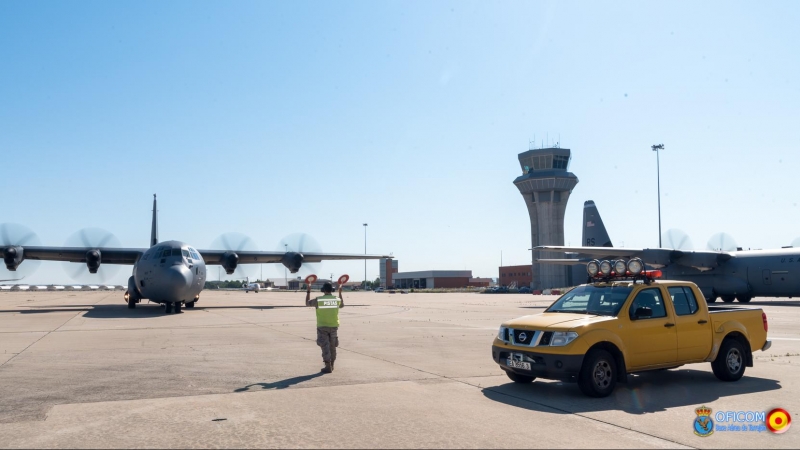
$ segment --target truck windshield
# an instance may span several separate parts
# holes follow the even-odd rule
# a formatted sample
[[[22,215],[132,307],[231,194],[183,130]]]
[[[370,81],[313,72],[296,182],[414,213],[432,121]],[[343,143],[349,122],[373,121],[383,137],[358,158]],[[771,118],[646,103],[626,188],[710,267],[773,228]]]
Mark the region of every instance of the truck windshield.
[[[544,312],[556,312],[599,315],[610,316],[617,316],[625,301],[633,288],[629,286],[605,286],[583,285],[576,288],[565,294]]]

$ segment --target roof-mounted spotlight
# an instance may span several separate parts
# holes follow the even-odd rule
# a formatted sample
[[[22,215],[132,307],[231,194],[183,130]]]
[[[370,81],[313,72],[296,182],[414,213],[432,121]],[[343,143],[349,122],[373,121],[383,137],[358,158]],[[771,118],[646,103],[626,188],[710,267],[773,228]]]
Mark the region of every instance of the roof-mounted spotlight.
[[[603,276],[610,276],[610,274],[612,270],[612,266],[611,262],[605,260],[600,263],[600,274]]]
[[[628,262],[627,267],[628,270],[632,275],[637,276],[641,274],[644,270],[644,265],[643,261],[639,258],[633,258]]]
[[[587,271],[590,277],[596,277],[600,270],[600,262],[597,260],[593,260],[588,263],[587,264]]]
[[[617,276],[625,276],[626,274],[627,269],[627,265],[626,261],[622,260],[616,260],[614,263],[614,270]]]

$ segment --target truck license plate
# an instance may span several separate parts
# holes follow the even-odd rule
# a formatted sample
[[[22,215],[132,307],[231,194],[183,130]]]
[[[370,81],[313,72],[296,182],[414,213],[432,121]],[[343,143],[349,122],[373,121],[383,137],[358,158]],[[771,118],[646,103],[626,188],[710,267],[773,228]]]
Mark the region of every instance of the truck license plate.
[[[507,366],[513,368],[521,369],[526,370],[531,370],[531,363],[528,362],[516,361],[508,357],[507,362]]]

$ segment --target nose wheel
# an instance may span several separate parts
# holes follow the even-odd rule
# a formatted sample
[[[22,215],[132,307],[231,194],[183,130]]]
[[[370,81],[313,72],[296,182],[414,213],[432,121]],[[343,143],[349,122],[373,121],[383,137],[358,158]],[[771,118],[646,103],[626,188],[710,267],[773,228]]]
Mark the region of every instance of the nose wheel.
[[[165,313],[167,314],[171,314],[173,311],[173,303],[171,302],[166,302],[165,305]]]

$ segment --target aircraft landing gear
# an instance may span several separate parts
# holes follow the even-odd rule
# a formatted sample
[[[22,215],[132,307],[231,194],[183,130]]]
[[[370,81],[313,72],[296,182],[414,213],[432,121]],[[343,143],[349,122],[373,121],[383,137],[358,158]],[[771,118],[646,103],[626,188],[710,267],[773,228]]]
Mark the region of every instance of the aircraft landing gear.
[[[166,302],[165,305],[165,313],[167,314],[171,314],[173,311],[173,303],[171,302]]]
[[[726,303],[730,303],[734,302],[735,298],[735,296],[731,295],[724,295],[722,296],[721,297],[722,301]]]
[[[740,303],[747,303],[751,301],[752,299],[752,297],[751,296],[747,296],[741,295],[736,297],[737,299]]]
[[[176,314],[181,313],[181,308],[182,304],[180,301],[174,303],[174,311]]]
[[[131,297],[129,297],[128,300],[128,308],[131,309],[135,309],[136,307],[136,300]]]
[[[707,298],[707,303],[714,303],[716,302],[718,297],[714,295],[711,295],[713,296]]]
[[[190,309],[195,307],[195,301],[190,301],[192,302],[187,302],[185,306]]]

